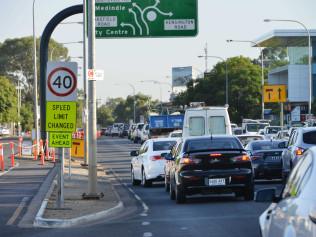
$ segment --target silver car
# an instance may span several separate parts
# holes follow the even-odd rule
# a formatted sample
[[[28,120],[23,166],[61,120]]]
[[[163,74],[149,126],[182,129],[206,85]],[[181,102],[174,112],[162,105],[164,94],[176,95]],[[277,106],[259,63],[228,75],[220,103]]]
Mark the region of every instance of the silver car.
[[[293,167],[294,167],[305,151],[311,147],[316,145],[316,127],[310,127],[306,128],[298,128],[291,133],[287,146],[287,149],[284,150],[282,154],[283,168],[283,179],[285,180]]]
[[[304,153],[291,173],[284,189],[280,196],[276,196],[275,189],[265,189],[257,191],[255,199],[258,202],[272,202],[269,208],[260,216],[259,221],[261,233],[262,237],[316,237],[316,197],[315,193],[316,171],[316,147],[312,147]]]

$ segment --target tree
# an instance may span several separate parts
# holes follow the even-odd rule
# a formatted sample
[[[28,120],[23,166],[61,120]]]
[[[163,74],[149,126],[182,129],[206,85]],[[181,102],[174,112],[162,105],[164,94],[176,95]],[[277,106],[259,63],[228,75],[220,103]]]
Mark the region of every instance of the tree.
[[[106,105],[101,105],[97,110],[97,122],[100,126],[105,127],[114,123],[114,119],[112,115],[112,111],[111,108]]]
[[[9,79],[3,76],[0,76],[0,89],[1,87],[0,94],[0,123],[15,122],[17,121],[17,97],[16,90],[14,84],[9,81]]]
[[[260,110],[261,92],[261,68],[257,65],[253,64],[250,59],[241,56],[239,57],[229,58],[227,62],[228,63],[229,101],[229,111],[232,121],[239,122],[244,118],[259,118],[261,109]],[[210,73],[206,74],[205,78],[188,83],[187,87],[187,91],[182,93],[174,99],[174,103],[177,105],[189,105],[189,103],[195,101],[204,102],[210,106],[223,106],[225,103],[225,62],[219,62],[213,68]]]

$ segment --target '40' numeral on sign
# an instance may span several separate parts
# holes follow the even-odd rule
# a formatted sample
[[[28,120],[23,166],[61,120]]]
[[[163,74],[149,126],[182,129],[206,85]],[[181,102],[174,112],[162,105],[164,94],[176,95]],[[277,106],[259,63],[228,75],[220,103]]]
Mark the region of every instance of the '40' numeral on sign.
[[[63,87],[67,89],[71,88],[72,86],[72,78],[69,76],[64,76],[62,79],[61,76],[59,76],[53,81],[53,85],[58,87],[59,88]]]

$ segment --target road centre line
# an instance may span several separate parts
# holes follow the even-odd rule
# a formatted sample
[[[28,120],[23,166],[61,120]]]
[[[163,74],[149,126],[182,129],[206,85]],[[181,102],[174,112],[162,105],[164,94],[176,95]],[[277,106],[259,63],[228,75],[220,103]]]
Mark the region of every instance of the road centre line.
[[[15,211],[12,216],[8,221],[6,225],[12,225],[19,216],[21,213],[24,207],[25,207],[27,202],[30,198],[28,197],[24,197],[20,203],[18,207]]]

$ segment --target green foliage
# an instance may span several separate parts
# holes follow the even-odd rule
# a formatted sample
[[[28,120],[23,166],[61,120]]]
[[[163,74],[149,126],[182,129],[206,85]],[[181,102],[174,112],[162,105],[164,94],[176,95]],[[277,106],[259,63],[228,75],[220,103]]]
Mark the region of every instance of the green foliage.
[[[18,80],[20,80],[22,91],[21,125],[23,129],[27,129],[31,128],[33,113],[33,96],[34,98],[33,87],[34,76],[33,71],[33,37],[25,37],[21,38],[9,39],[0,44],[0,76],[3,76],[10,80],[13,85],[14,91],[15,91],[14,85],[17,85]],[[54,49],[53,55],[53,59],[59,60],[61,58],[68,58],[68,50],[61,44],[52,39],[51,40],[49,46],[49,57],[52,50]],[[1,116],[0,120],[13,121],[17,120],[17,116],[5,115],[0,111]],[[37,53],[38,79],[39,77],[39,51],[40,39],[37,39]],[[0,107],[7,106],[0,101]],[[5,87],[1,86],[2,91],[4,87],[7,91]],[[16,111],[16,107],[12,110]],[[15,94],[15,100],[17,99]],[[13,112],[9,114],[13,114]]]
[[[261,102],[261,68],[257,65],[253,64],[250,59],[241,56],[228,59],[228,63],[229,99],[229,111],[232,121],[239,122],[244,118],[259,118],[261,109],[260,106]],[[190,102],[197,101],[204,102],[210,106],[223,106],[225,103],[225,62],[220,62],[208,73],[204,79],[200,79],[190,83],[187,86],[187,91],[180,94],[176,97],[174,103],[177,105],[189,105]]]
[[[134,114],[134,96],[129,96],[125,99],[121,98],[112,98],[108,99],[106,104],[99,107],[97,111],[97,123],[104,127],[105,126],[110,125],[114,122],[120,122],[127,123],[131,120],[133,120]],[[145,95],[138,93],[140,94],[135,95],[135,103],[136,121],[139,121],[139,118],[142,114],[146,118],[151,110],[153,110],[155,106],[159,103],[156,101],[152,101],[150,96]]]
[[[3,76],[0,76],[0,89],[1,87],[0,94],[0,123],[4,123],[8,122],[17,121],[17,98],[15,86],[9,81],[9,79]]]

